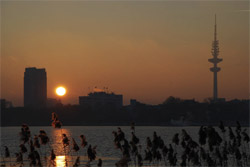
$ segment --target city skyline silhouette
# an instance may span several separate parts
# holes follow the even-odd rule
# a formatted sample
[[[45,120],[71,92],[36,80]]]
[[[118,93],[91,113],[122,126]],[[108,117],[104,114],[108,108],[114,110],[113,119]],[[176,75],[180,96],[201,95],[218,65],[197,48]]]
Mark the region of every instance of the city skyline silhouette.
[[[214,14],[217,13],[217,23],[219,23],[218,34],[220,41],[220,55],[224,60],[220,67],[224,69],[218,75],[219,81],[218,85],[219,91],[219,96],[228,100],[248,98],[249,79],[249,64],[248,57],[249,51],[248,30],[249,14],[247,2],[243,1],[221,2],[173,2],[165,1],[161,2],[1,2],[2,15],[1,92],[1,98],[12,101],[14,106],[23,106],[23,72],[26,67],[46,68],[47,74],[47,98],[57,98],[54,89],[60,85],[64,85],[68,91],[66,96],[61,99],[64,104],[78,104],[78,97],[89,94],[89,87],[109,87],[112,92],[124,95],[124,104],[128,104],[130,98],[149,104],[161,104],[169,95],[186,99],[195,99],[199,101],[213,96],[213,77],[209,69],[211,65],[207,60],[211,57],[211,44],[214,32]]]
[[[249,0],[197,0],[124,0],[120,1],[102,0],[45,0],[25,1],[2,0],[0,4],[1,14],[1,51],[0,106],[1,146],[0,167],[20,166],[87,167],[153,167],[204,166],[223,167],[232,166],[245,167],[250,166],[249,127],[250,123],[249,72]]]

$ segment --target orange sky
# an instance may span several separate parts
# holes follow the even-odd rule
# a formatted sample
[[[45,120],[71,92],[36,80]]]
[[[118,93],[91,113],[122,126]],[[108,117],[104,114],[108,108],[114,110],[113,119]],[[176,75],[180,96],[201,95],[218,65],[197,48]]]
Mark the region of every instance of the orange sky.
[[[22,1],[18,2],[1,2],[1,97],[13,102],[14,106],[23,106],[23,78],[25,67],[46,68],[47,76],[48,97],[56,97],[54,89],[59,85],[64,85],[67,89],[67,95],[61,100],[65,103],[78,104],[78,96],[85,95],[96,86],[100,88],[107,87],[116,93],[124,95],[124,103],[128,104],[129,98],[134,98],[144,103],[155,104],[161,103],[168,97],[172,95],[182,98],[194,98],[201,101],[205,98],[212,96],[213,76],[209,69],[213,65],[207,61],[211,56],[211,46],[213,38],[214,22],[214,14],[217,14],[219,44],[220,48],[220,57],[224,59],[219,65],[222,69],[218,76],[219,97],[224,97],[228,99],[241,98],[248,98],[249,92],[249,1],[218,2],[206,1],[165,1],[145,2],[141,1],[133,2],[110,2],[106,1],[92,2],[85,1],[51,2],[35,2]]]

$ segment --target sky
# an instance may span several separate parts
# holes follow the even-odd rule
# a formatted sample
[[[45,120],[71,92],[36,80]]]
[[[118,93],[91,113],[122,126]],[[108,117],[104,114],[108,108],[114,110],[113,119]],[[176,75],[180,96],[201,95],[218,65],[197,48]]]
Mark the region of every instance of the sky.
[[[229,100],[237,98],[244,99],[249,98],[249,1],[243,1],[131,1],[102,1],[1,1],[1,97],[12,102],[14,106],[23,106],[23,80],[25,68],[29,67],[46,68],[47,76],[47,93],[49,98],[58,98],[55,93],[55,88],[60,85],[66,86],[67,94],[61,99],[64,104],[78,104],[78,97],[87,95],[95,87],[99,88],[108,87],[111,92],[124,95],[124,104],[128,104],[131,98],[147,104],[160,104],[167,98],[171,96],[202,101],[206,98],[212,97],[213,89],[213,73],[208,70],[213,65],[207,61],[212,57],[211,52],[214,30],[214,16],[217,15],[217,29],[220,51],[219,57],[224,59],[218,66],[222,68],[218,75],[218,95]]]

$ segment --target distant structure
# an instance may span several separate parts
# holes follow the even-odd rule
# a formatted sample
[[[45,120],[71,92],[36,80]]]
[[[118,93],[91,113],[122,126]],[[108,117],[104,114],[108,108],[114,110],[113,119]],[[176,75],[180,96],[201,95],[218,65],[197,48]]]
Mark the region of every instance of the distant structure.
[[[30,68],[26,68],[24,74],[24,107],[33,107],[37,108],[44,107],[46,106],[47,98],[47,81],[46,72],[44,68],[40,69],[34,68],[36,67],[32,67]]]
[[[47,98],[47,100],[46,107],[50,108],[51,107],[58,107],[56,106],[62,105],[62,104],[60,99],[51,98]]]
[[[135,99],[130,99],[130,106],[136,106],[139,102]]]
[[[12,102],[8,101],[5,99],[0,99],[0,102],[1,110],[3,110],[7,108],[12,108],[13,107]]]
[[[121,95],[117,95],[113,93],[108,93],[104,91],[100,91],[96,92],[92,92],[87,95],[89,96],[79,96],[79,104],[82,106],[86,106],[90,107],[94,110],[97,110],[101,108],[104,109],[118,109],[122,108],[123,104],[123,96]]]
[[[217,68],[217,64],[223,60],[224,59],[218,58],[219,54],[219,41],[217,39],[217,29],[216,20],[216,16],[215,14],[215,18],[214,35],[214,41],[212,43],[212,54],[213,58],[207,60],[212,63],[213,63],[214,66],[211,68],[210,69],[211,73],[212,71],[214,75],[213,94],[213,101],[218,101],[218,95],[217,78],[217,73],[221,70],[218,66]]]
[[[0,99],[0,103],[1,109],[2,110],[6,109],[6,100],[4,99]]]

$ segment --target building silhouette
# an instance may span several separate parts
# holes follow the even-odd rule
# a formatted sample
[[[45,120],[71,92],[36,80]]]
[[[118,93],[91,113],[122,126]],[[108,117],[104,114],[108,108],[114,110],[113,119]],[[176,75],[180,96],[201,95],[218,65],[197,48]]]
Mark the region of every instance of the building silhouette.
[[[218,58],[219,54],[219,41],[217,39],[217,27],[216,20],[216,16],[215,14],[215,18],[214,35],[214,41],[212,43],[212,54],[213,58],[207,60],[212,63],[213,63],[214,66],[210,68],[210,71],[213,72],[214,77],[213,84],[213,101],[218,101],[218,92],[217,81],[218,83],[217,78],[217,73],[222,69],[220,68],[216,65],[224,59]]]
[[[108,109],[112,108],[113,109],[118,109],[122,108],[123,104],[123,96],[121,95],[117,95],[113,93],[108,93],[104,91],[100,91],[102,92],[92,92],[87,95],[89,96],[79,96],[79,104],[82,106],[90,107],[94,110],[99,110],[100,108],[105,109],[105,108]]]
[[[46,108],[47,107],[49,108],[52,107],[62,106],[61,100],[59,99],[51,98],[47,98]]]
[[[7,99],[0,99],[0,102],[1,110],[3,110],[7,108],[13,108],[12,102],[10,101],[5,100]]]
[[[24,74],[24,107],[33,107],[37,108],[44,107],[46,106],[47,96],[47,81],[46,72],[44,68],[40,69],[34,68],[36,67],[32,67],[30,68],[26,68]]]
[[[1,110],[7,109],[6,108],[6,99],[0,99],[0,104]]]

